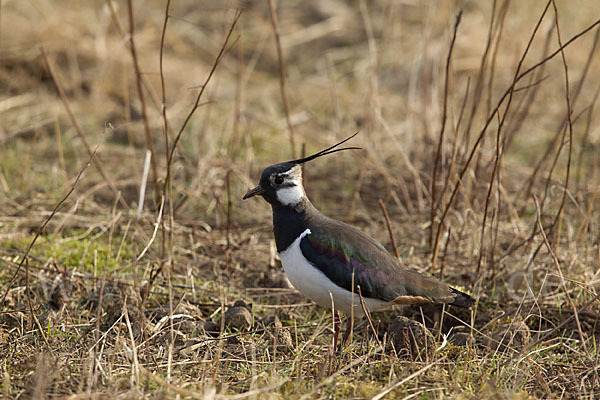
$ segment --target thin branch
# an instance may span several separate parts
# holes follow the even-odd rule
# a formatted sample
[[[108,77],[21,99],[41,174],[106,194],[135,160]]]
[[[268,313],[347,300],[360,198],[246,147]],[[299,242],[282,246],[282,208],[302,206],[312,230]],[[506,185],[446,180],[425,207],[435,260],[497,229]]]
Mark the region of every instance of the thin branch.
[[[134,38],[134,31],[135,25],[134,21],[132,0],[128,0],[129,33],[130,50],[136,77],[136,85],[141,107],[142,118],[144,123],[144,128],[147,146],[151,153],[151,161],[153,182],[155,191],[159,189],[157,184],[158,182],[158,174],[156,156],[154,145],[147,114],[145,98],[142,83],[141,75]]]
[[[159,69],[161,85],[161,112],[163,124],[163,134],[164,138],[165,154],[169,152],[169,128],[167,115],[166,98],[166,90],[163,64],[164,48],[167,26],[169,18],[170,0],[167,0],[164,15],[163,25],[161,35],[159,58]],[[170,178],[163,188],[163,194],[161,202],[161,213],[165,198],[165,194],[168,198],[168,216],[169,228],[167,234],[164,223],[164,218],[160,222],[162,237],[162,257],[164,260],[167,247],[169,252],[167,261],[167,265],[171,265],[173,257],[173,236],[174,216],[172,182]],[[167,378],[170,382],[171,377],[172,359],[174,343],[174,323],[171,317],[169,327],[168,359],[167,374]],[[169,307],[169,316],[173,315],[172,277],[170,267],[167,272]],[[167,156],[165,160],[167,171],[169,171],[170,161]],[[161,271],[164,264],[163,262],[156,273]],[[168,245],[166,240],[164,239],[168,239]],[[155,273],[154,277],[158,276]]]
[[[222,59],[228,44],[229,40],[238,21],[242,14],[242,9],[237,9],[234,19],[223,43],[208,75],[204,82],[201,86],[195,102],[192,108],[185,119],[177,134],[168,154],[167,182],[170,178],[170,169],[175,149],[180,139],[182,134],[194,113],[200,105],[200,100],[207,86],[215,72],[217,67]]]
[[[270,12],[271,22],[275,38],[278,57],[280,81],[280,90],[284,108],[287,126],[290,138],[291,151],[291,155],[294,160],[296,157],[296,149],[293,125],[291,121],[290,108],[287,95],[285,75],[285,64],[281,45],[279,25],[274,0],[268,0],[268,3]]]
[[[519,193],[523,193],[523,198],[529,198],[535,182],[535,178],[558,141],[560,134],[568,123],[567,118],[564,118],[559,127],[551,143],[548,147],[544,155],[540,158],[535,167],[534,170],[523,186],[525,188],[519,191]],[[573,109],[586,80],[592,62],[595,58],[594,57],[600,35],[600,30],[596,30],[593,44],[587,59],[580,78],[573,92],[571,100],[571,109]],[[552,174],[548,173],[548,180],[551,179]],[[515,130],[511,127],[509,130],[512,132]],[[541,202],[543,210],[544,199]],[[550,34],[547,38],[549,43]],[[522,209],[521,214],[524,213]]]
[[[400,256],[393,231],[390,218],[385,205],[383,201],[379,198],[378,202],[381,209],[384,215],[388,231],[395,255],[398,260],[400,260]]]
[[[201,104],[200,101],[209,83],[225,53],[230,39],[236,25],[242,14],[242,9],[237,9],[227,34],[214,61],[210,71],[204,82],[201,86],[198,94],[192,108],[185,119],[167,153],[167,159],[166,164],[167,170],[163,190],[163,194],[161,202],[161,214],[165,200],[165,194],[168,196],[169,202],[168,206],[171,225],[172,227],[173,211],[171,188],[171,170],[174,153],[177,147],[179,141],[187,125],[198,108]],[[149,280],[148,291],[150,291],[153,281],[163,269],[163,265],[161,265]],[[166,21],[162,28],[166,30]]]
[[[129,207],[123,198],[120,192],[112,181],[107,175],[101,163],[96,154],[96,151],[92,149],[81,126],[75,116],[64,90],[61,79],[57,72],[55,70],[53,65],[44,49],[42,49],[42,58],[52,78],[56,88],[58,91],[66,111],[91,160],[98,171],[113,193],[119,200],[120,204],[126,209]]]
[[[564,71],[565,87],[565,99],[567,111],[568,133],[568,142],[569,146],[565,181],[563,194],[559,210],[555,218],[555,222],[559,226],[556,230],[557,238],[557,244],[559,241],[563,214],[566,201],[567,193],[569,189],[571,164],[572,160],[573,136],[573,128],[572,111],[569,79],[568,74],[568,66],[564,52],[562,49],[562,42],[559,25],[558,12],[555,0],[552,0],[552,4],[554,9],[557,37],[558,43],[561,48],[561,57]]]
[[[494,46],[492,52],[490,64],[490,72],[487,84],[487,93],[486,97],[487,101],[487,113],[489,114],[493,97],[493,89],[498,53],[499,55],[500,44],[504,30],[504,25],[510,4],[510,0],[504,0],[499,9],[499,16],[495,20],[495,26],[496,26]]]
[[[495,180],[499,188],[500,182],[499,170],[503,153],[501,144],[502,132],[513,99],[513,95],[515,91],[515,86],[513,86],[510,93],[504,112],[501,119],[498,111],[496,114],[500,120],[498,124],[495,147],[495,157],[485,202],[481,227],[480,243],[478,261],[476,271],[476,278],[479,279],[483,258],[484,250],[484,241],[490,203]],[[496,54],[498,49],[507,9],[506,1],[503,5],[501,17],[499,24],[499,30],[491,67],[492,69],[490,76],[488,102],[491,101],[491,89],[494,73]],[[524,60],[524,55],[515,72],[515,78],[519,71]],[[537,31],[537,26],[528,45],[528,49],[531,44],[531,42]],[[500,206],[497,203],[496,207]]]
[[[460,23],[463,11],[461,10],[457,15],[449,50],[446,62],[445,73],[444,98],[443,105],[442,121],[440,131],[438,143],[434,159],[434,167],[432,175],[431,188],[430,232],[429,242],[430,246],[433,246],[433,235],[437,206],[438,204],[436,194],[436,190],[438,170],[441,168],[441,155],[447,118],[447,108],[449,87],[451,58],[457,34],[458,27]],[[440,195],[440,201],[443,196],[443,192]],[[447,185],[443,187],[446,189]]]
[[[507,129],[504,140],[504,147],[506,152],[510,148],[513,140],[528,116],[541,86],[541,83],[548,78],[548,75],[544,75],[546,66],[544,63],[539,69],[535,75],[531,77],[530,82],[524,86],[515,89],[515,93],[525,90],[527,91],[527,96],[523,96],[517,109],[521,112],[515,112],[515,116],[511,121],[511,123]],[[543,48],[540,54],[547,55],[548,53],[551,40],[553,28],[548,31],[544,43]],[[533,90],[529,90],[532,86]]]
[[[159,69],[161,84],[161,112],[163,123],[163,131],[165,147],[165,154],[168,154],[169,148],[168,120],[166,110],[166,91],[163,64],[164,46],[169,15],[170,4],[170,0],[167,1],[161,35],[159,59]],[[162,257],[165,258],[165,245],[169,250],[169,256],[166,264],[171,265],[173,257],[173,237],[174,215],[173,201],[172,180],[164,183],[169,186],[166,192],[163,187],[162,205],[165,199],[165,192],[168,197],[169,217],[169,228],[167,237],[168,239],[168,247],[165,238],[164,219],[161,220],[162,234],[162,246],[163,252]],[[170,381],[172,368],[173,351],[175,339],[173,315],[173,302],[172,277],[170,267],[167,272],[169,307],[169,316],[171,317],[169,321],[169,332],[167,374],[167,380]],[[170,163],[170,159],[165,159],[167,171],[169,169]]]
[[[562,52],[571,44],[582,36],[586,34],[600,24],[600,18],[586,28],[575,35],[565,43],[559,46],[559,48],[549,55],[523,72],[518,76],[517,81],[519,81],[524,77]]]
[[[120,36],[126,40],[127,45],[130,46],[130,43],[128,39],[129,34],[125,30],[122,26],[120,22],[116,13],[115,7],[112,0],[105,0],[107,6],[111,16],[111,19]],[[155,92],[152,88],[153,87],[148,78],[147,75],[142,74],[140,77],[145,88],[150,97],[152,104],[159,113],[162,113],[162,107],[161,105],[162,101],[158,97]],[[171,130],[170,125],[167,128],[171,136],[174,136],[175,133]],[[163,25],[163,30],[165,27]]]
[[[492,4],[490,21],[485,48],[483,52],[475,81],[472,98],[472,102],[469,115],[466,123],[464,135],[465,139],[464,151],[462,152],[461,156],[463,159],[470,145],[471,131],[475,117],[480,105],[480,101],[484,86],[484,76],[488,61],[489,53],[492,45],[494,21],[496,20],[496,0],[492,0]]]
[[[164,51],[164,46],[169,15],[169,12],[171,0],[167,0],[165,11],[165,15],[162,28],[160,45],[159,62],[159,71],[161,86],[161,96],[162,102],[161,107],[161,111],[163,123],[163,131],[165,142],[165,152],[166,154],[169,150],[168,121],[166,113],[166,91],[164,73],[163,63]]]
[[[439,237],[441,234],[441,227],[455,199],[462,184],[463,179],[488,128],[505,99],[513,92],[516,84],[523,78],[540,66],[552,59],[564,49],[576,40],[600,24],[600,19],[598,19],[584,30],[575,35],[569,40],[563,44],[560,48],[545,58],[517,76],[498,101],[497,105],[489,116],[481,130],[479,136],[473,146],[469,156],[466,161],[459,175],[449,200],[445,207],[440,219],[440,223],[437,230],[437,237],[434,243],[434,248],[432,260],[436,258],[439,250]],[[542,15],[539,20],[533,33],[535,34],[552,0],[550,0]],[[532,35],[525,51],[521,59],[520,64],[522,64],[531,44],[534,35]]]

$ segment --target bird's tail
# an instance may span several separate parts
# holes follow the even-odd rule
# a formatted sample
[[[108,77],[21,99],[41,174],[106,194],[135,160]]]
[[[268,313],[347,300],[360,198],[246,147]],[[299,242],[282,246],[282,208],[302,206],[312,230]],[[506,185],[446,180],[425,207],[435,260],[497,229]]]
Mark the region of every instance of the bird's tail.
[[[451,290],[455,295],[453,302],[449,303],[451,305],[460,307],[465,308],[469,308],[475,303],[475,299],[474,299],[469,295],[458,290],[453,288],[450,288]]]

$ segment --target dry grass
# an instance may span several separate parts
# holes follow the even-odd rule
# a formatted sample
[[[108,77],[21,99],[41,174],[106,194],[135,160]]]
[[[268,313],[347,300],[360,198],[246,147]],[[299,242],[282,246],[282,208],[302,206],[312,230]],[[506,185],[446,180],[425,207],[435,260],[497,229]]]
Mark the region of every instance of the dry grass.
[[[2,377],[0,396],[9,398],[414,398],[599,398],[600,236],[600,134],[595,103],[600,92],[598,45],[600,10],[594,0],[576,2],[448,2],[344,1],[176,2],[87,2],[10,0],[0,3],[0,202],[0,365]],[[308,196],[326,214],[358,225],[393,251],[390,238],[394,236],[400,261],[470,291],[479,300],[473,311],[408,308],[407,313],[430,327],[437,340],[434,356],[408,361],[390,348],[386,330],[392,315],[375,315],[376,341],[363,321],[357,323],[351,343],[340,358],[331,357],[332,313],[317,308],[288,286],[275,254],[268,206],[262,201],[240,201],[264,166],[322,148],[358,130],[362,132],[352,142],[366,151],[341,153],[306,166]],[[225,313],[240,299],[251,311],[251,323],[240,330],[225,325]],[[453,47],[451,41],[458,11],[463,10]],[[141,187],[146,187],[143,208],[137,213]],[[277,26],[282,51],[278,54],[273,23]],[[388,210],[390,235],[381,209]],[[244,11],[233,27],[238,7]],[[276,21],[269,11],[277,6]]]

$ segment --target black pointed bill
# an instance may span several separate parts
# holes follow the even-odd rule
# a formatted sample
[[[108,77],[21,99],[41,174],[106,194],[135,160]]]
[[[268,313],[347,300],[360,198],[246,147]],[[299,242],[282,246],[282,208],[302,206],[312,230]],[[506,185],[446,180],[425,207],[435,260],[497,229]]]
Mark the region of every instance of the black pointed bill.
[[[243,200],[253,197],[257,195],[260,195],[264,193],[264,190],[260,185],[250,190],[243,196]]]

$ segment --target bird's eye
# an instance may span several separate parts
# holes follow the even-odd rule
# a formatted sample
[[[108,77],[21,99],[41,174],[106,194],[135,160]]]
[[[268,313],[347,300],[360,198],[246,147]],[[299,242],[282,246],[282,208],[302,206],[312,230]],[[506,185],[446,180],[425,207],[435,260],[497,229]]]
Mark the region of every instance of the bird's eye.
[[[274,180],[274,183],[278,185],[282,184],[284,182],[284,178],[281,176],[276,176]]]

